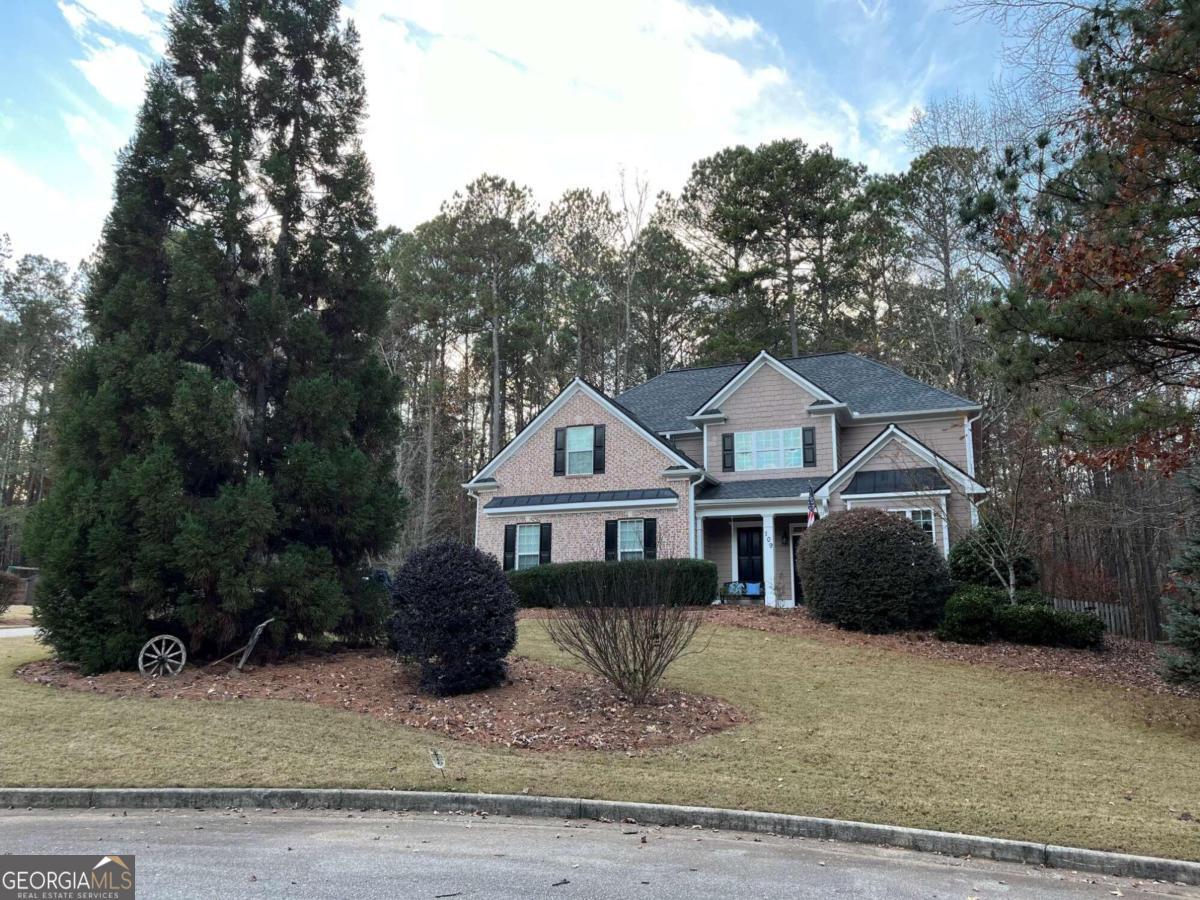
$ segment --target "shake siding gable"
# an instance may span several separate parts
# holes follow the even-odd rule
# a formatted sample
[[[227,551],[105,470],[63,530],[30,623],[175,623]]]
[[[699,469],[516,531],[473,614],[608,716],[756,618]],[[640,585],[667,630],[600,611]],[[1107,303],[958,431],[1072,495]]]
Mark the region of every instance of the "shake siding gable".
[[[922,420],[908,420],[896,423],[904,430],[935,452],[963,470],[968,472],[964,422],[964,416],[959,416]],[[886,428],[887,422],[868,424],[853,424],[842,428],[838,434],[840,464],[845,465]]]
[[[832,450],[832,418],[828,415],[808,415],[808,407],[818,399],[771,366],[763,365],[719,405],[726,419],[724,423],[709,425],[705,468],[724,481],[769,478],[824,476],[832,474],[836,468]],[[795,467],[748,471],[722,471],[722,434],[750,431],[810,427],[816,430],[817,465],[813,467]]]
[[[570,398],[491,473],[499,485],[498,491],[482,492],[476,502],[477,546],[502,560],[504,525],[527,522],[552,524],[551,562],[604,559],[604,522],[621,518],[656,518],[657,554],[661,558],[688,556],[688,513],[689,481],[687,477],[664,478],[663,471],[678,462],[646,435],[632,428],[605,406],[581,391]],[[638,489],[668,487],[680,497],[676,506],[506,515],[486,515],[482,508],[494,497],[574,492]],[[605,425],[605,467],[602,473],[579,476],[554,475],[554,430],[575,425]]]

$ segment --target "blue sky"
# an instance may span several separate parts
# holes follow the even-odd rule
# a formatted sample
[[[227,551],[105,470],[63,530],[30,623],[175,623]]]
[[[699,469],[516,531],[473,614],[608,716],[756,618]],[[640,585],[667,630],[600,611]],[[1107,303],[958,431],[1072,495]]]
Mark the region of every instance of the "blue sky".
[[[381,223],[411,226],[435,213],[441,200],[485,170],[529,184],[543,204],[573,186],[617,191],[623,170],[648,182],[652,192],[678,189],[692,162],[725,146],[789,136],[826,144],[876,170],[901,169],[909,157],[903,134],[914,109],[955,91],[983,97],[1000,74],[1000,37],[988,23],[961,20],[939,0],[811,0],[807,2],[650,0],[495,2],[491,0],[347,0],[347,13],[361,28],[370,107],[364,142],[374,168]],[[130,135],[146,69],[161,52],[167,0],[29,0],[0,5],[0,233],[9,232],[17,253],[38,252],[76,262],[92,248],[110,201],[113,156]]]

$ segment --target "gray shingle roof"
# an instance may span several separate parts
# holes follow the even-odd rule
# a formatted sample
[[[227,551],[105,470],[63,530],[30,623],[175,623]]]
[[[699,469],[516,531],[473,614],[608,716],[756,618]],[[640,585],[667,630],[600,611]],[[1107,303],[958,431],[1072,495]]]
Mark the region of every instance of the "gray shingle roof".
[[[915,491],[948,490],[947,484],[935,467],[870,471],[859,471],[852,478],[847,486],[841,490],[842,495],[908,492]]]
[[[496,509],[514,507],[559,505],[577,503],[622,502],[637,500],[679,500],[676,492],[668,488],[558,493],[534,495],[518,495],[493,498],[485,505],[485,509]]]
[[[847,406],[852,413],[864,415],[943,409],[966,409],[976,407],[972,401],[925,384],[888,365],[855,354],[838,352],[784,359],[780,361]],[[741,370],[745,363],[702,368],[671,370],[616,397],[619,403],[652,429],[659,432],[692,430],[696,426],[686,419]]]
[[[815,491],[825,481],[825,477],[794,477],[790,478],[761,479],[729,481],[705,485],[697,494],[697,500],[781,499],[795,498],[799,500],[806,500],[810,490]]]
[[[972,401],[921,382],[892,367],[866,357],[848,353],[832,353],[780,360],[786,365],[847,405],[853,413],[864,414],[967,408],[977,406]]]
[[[694,430],[696,426],[686,418],[695,412],[702,403],[714,394],[742,368],[744,363],[711,367],[672,370],[626,391],[617,397],[618,402],[657,432]]]

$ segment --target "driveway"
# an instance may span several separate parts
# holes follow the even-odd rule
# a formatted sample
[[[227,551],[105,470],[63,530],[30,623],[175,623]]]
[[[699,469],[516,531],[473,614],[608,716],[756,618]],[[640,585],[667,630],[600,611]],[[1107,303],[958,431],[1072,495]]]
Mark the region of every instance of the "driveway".
[[[139,896],[175,898],[202,896],[316,898],[321,897],[492,898],[692,898],[823,897],[906,898],[1082,898],[1198,896],[1188,888],[846,844],[628,824],[457,815],[248,810],[88,811],[0,811],[0,845],[5,853],[76,853],[135,854]]]

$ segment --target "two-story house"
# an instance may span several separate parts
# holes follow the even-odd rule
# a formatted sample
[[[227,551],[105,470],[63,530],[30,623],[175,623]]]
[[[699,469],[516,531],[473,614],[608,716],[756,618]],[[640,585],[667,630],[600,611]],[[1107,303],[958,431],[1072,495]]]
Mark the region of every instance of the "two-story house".
[[[901,514],[919,523],[942,553],[977,520],[975,507],[987,490],[974,479],[979,405],[920,382],[889,366],[848,352],[778,359],[764,352],[749,363],[671,370],[612,399],[581,380],[573,381],[464,487],[477,500],[475,542],[513,570],[550,562],[682,557],[714,560],[722,583],[740,583],[770,606],[793,606],[801,592],[793,551],[810,518],[869,505]]]

